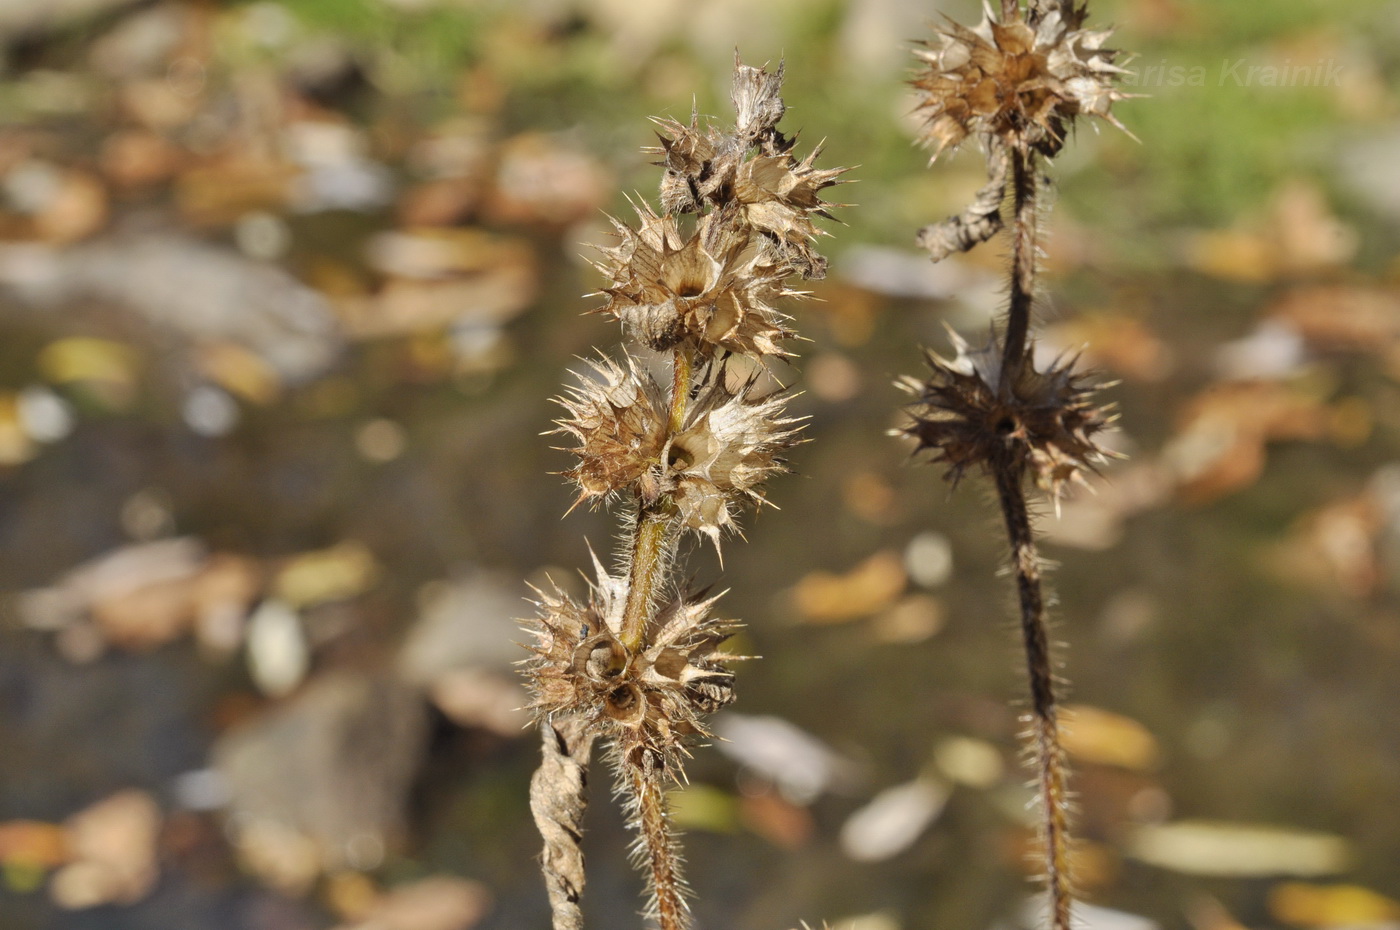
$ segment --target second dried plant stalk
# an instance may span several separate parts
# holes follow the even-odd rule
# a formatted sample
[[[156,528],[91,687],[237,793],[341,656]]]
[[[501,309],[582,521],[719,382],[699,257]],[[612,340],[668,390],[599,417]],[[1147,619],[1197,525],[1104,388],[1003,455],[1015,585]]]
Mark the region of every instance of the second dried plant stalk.
[[[976,350],[954,335],[955,355],[951,360],[929,353],[930,376],[900,382],[917,398],[906,434],[946,466],[954,484],[969,470],[987,473],[995,488],[1007,533],[1031,694],[1027,739],[1040,799],[1041,866],[1048,894],[1049,924],[1056,930],[1071,930],[1072,893],[1067,786],[1042,573],[1025,489],[1029,479],[1056,501],[1069,482],[1079,482],[1109,455],[1097,439],[1112,419],[1072,360],[1058,360],[1038,369],[1034,355],[1033,317],[1039,254],[1041,163],[1056,157],[1075,118],[1093,115],[1121,128],[1109,107],[1124,95],[1116,89],[1116,52],[1103,46],[1110,33],[1085,30],[1086,6],[1069,2],[1003,0],[999,18],[989,12],[975,29],[953,23],[917,53],[923,66],[913,81],[923,122],[922,141],[937,155],[973,136],[987,155],[988,183],[965,212],[923,229],[918,238],[935,262],[973,247],[1007,227],[1011,241],[1007,313],[1000,333]]]

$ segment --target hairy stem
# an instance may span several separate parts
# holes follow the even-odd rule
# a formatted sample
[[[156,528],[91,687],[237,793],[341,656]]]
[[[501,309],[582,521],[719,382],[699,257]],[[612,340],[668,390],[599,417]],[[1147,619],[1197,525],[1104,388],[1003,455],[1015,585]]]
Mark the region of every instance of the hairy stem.
[[[1012,261],[1010,280],[1010,298],[999,389],[1003,394],[1016,384],[1026,359],[1037,266],[1037,227],[1038,221],[1036,197],[1038,182],[1033,153],[1013,148],[1011,152],[1013,204]]]
[[[669,434],[673,436],[679,433],[683,425],[688,404],[694,368],[694,352],[685,343],[675,349],[673,360],[673,380],[670,413],[668,426]]]
[[[659,930],[685,930],[689,925],[689,911],[683,896],[684,884],[680,871],[680,859],[677,851],[664,792],[664,765],[654,753],[645,753],[643,764],[625,763],[636,807],[640,854],[644,856],[649,888],[652,894]]]
[[[627,594],[619,640],[634,655],[642,648],[655,603],[664,583],[677,537],[674,517],[675,507],[668,499],[664,497],[650,505],[640,502],[635,520],[630,557]]]
[[[557,722],[545,721],[541,727],[542,763],[530,781],[530,806],[534,819],[544,841],[541,865],[551,909],[553,930],[582,930],[583,923],[580,903],[586,881],[583,852],[581,847],[582,823],[587,804],[587,770],[594,737],[580,718],[570,718]]]
[[[1065,764],[1059,738],[1053,670],[1038,557],[1022,485],[1022,468],[1009,457],[1002,457],[991,463],[1010,544],[1012,565],[1017,585],[1021,625],[1030,685],[1033,749],[1042,810],[1041,836],[1047,890],[1050,898],[1053,930],[1070,930],[1071,884]]]
[[[674,503],[663,496],[651,503],[640,498],[634,526],[628,572],[627,596],[619,639],[630,652],[635,653],[642,647],[655,602],[667,575],[677,538]],[[674,352],[672,392],[668,422],[668,439],[680,431],[686,414],[694,365],[694,354],[688,347],[680,346]]]

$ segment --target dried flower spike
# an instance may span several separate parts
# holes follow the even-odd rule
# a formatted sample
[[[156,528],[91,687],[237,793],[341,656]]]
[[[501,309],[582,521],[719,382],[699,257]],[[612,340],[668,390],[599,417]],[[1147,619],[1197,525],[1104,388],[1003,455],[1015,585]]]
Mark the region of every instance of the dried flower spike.
[[[580,930],[583,874],[577,827],[583,810],[583,770],[593,738],[610,741],[626,812],[638,836],[635,850],[660,930],[685,930],[689,914],[664,792],[684,777],[681,765],[693,740],[707,736],[705,717],[734,700],[733,675],[720,648],[738,627],[737,621],[710,617],[715,599],[679,594],[672,574],[679,538],[689,530],[718,543],[742,506],[766,504],[763,483],[784,468],[782,453],[798,441],[799,419],[784,414],[788,392],[757,393],[758,375],[731,382],[730,357],[743,355],[757,362],[788,355],[781,342],[794,335],[778,301],[806,296],[788,285],[793,278],[820,278],[826,262],[811,246],[819,232],[812,218],[829,216],[819,192],[837,182],[844,169],[816,169],[815,152],[799,162],[776,124],[785,110],[781,95],[782,67],[774,74],[736,62],[732,98],[738,118],[730,130],[662,119],[661,145],[648,151],[662,157],[661,214],[645,203],[636,205],[637,227],[613,220],[619,241],[593,264],[607,279],[599,312],[621,322],[625,336],[670,357],[670,379],[657,380],[628,352],[621,362],[591,361],[593,373],[559,400],[565,411],[554,431],[573,438],[577,464],[564,473],[579,488],[575,504],[630,501],[621,571],[610,573],[595,561],[596,580],[585,604],[557,592],[540,595],[538,616],[529,626],[536,640],[525,666],[535,711],[545,730],[544,763],[532,786],[532,806],[546,841],[544,868],[556,930]],[[683,228],[679,214],[699,214]]]

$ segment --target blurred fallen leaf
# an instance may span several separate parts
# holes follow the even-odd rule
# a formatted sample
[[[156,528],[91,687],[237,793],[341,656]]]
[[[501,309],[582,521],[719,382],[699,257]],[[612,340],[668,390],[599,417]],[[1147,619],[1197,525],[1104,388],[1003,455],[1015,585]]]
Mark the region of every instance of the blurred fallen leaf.
[[[594,216],[605,204],[613,189],[612,180],[597,161],[586,153],[570,147],[563,137],[530,132],[509,139],[500,147],[496,177],[485,207],[487,218],[496,223],[540,223],[557,227],[566,226]]]
[[[468,230],[421,230],[415,233],[385,233],[372,242],[370,259],[378,267],[393,274],[378,294],[371,297],[344,297],[337,303],[352,334],[362,339],[414,333],[454,325],[499,326],[520,314],[533,302],[539,286],[539,272],[532,249],[522,241],[495,237]]]
[[[740,813],[745,827],[777,846],[789,850],[800,848],[812,838],[816,827],[812,814],[804,807],[772,791],[745,793],[740,797]]]
[[[782,718],[771,716],[752,716],[726,712],[715,717],[714,731],[718,739],[715,745],[720,752],[762,778],[778,786],[783,796],[794,803],[804,805],[812,803],[821,794],[835,787],[848,786],[855,780],[855,766],[850,760],[840,755],[819,739]]]
[[[1149,383],[1161,381],[1171,372],[1174,360],[1168,345],[1141,320],[1120,314],[1100,313],[1087,313],[1077,316],[1074,320],[1047,328],[1037,348],[1057,349],[1071,353],[1082,353],[1082,364],[1091,368],[1100,368],[1133,380]]]
[[[668,792],[667,799],[675,825],[682,831],[701,830],[719,833],[733,833],[738,827],[740,799],[731,793],[710,785],[692,783]]]
[[[185,169],[176,180],[174,194],[177,207],[187,221],[196,226],[217,226],[226,225],[255,210],[275,210],[286,206],[291,197],[295,182],[301,172],[301,168],[283,162],[257,158],[226,158],[219,160],[211,160]]]
[[[1268,894],[1268,908],[1271,915],[1280,922],[1306,927],[1333,928],[1351,928],[1393,926],[1400,921],[1400,902],[1361,886],[1345,884],[1319,885],[1288,881],[1273,887]]]
[[[1180,415],[1178,432],[1163,449],[1162,458],[1175,474],[1180,496],[1190,504],[1202,504],[1253,485],[1264,469],[1267,443],[1282,440],[1314,440],[1326,436],[1330,422],[1328,410],[1321,400],[1287,384],[1267,381],[1221,383],[1208,388],[1186,404]]]
[[[109,211],[109,200],[106,188],[99,179],[87,173],[76,171],[67,171],[62,173],[55,190],[42,207],[31,215],[35,236],[43,241],[59,245],[71,244],[94,234],[105,225]]]
[[[1365,598],[1374,592],[1384,576],[1381,561],[1380,538],[1389,525],[1386,504],[1373,487],[1369,487],[1361,493],[1329,504],[1304,514],[1291,529],[1287,538],[1274,548],[1271,559],[1281,582],[1288,584],[1302,583],[1336,589],[1352,598]]]
[[[1102,551],[1116,545],[1122,537],[1125,522],[1134,515],[1157,507],[1169,500],[1174,489],[1175,477],[1159,461],[1145,460],[1115,467],[1105,480],[1092,482],[1089,488],[1076,490],[1061,502],[1059,517],[1043,520],[1039,526],[1047,540],[1055,544],[1093,551]]]
[[[1266,312],[1268,318],[1282,322],[1298,332],[1306,342],[1323,350],[1379,353],[1388,358],[1400,337],[1400,293],[1393,288],[1348,284],[1296,286],[1284,293]]]
[[[18,395],[10,392],[0,393],[0,466],[12,466],[21,464],[33,458],[38,453],[38,446],[25,428],[20,413]]]
[[[341,925],[337,930],[467,930],[488,915],[492,907],[492,897],[488,889],[481,883],[450,876],[436,875],[392,888],[368,910],[362,922]]]
[[[904,784],[885,789],[848,817],[840,831],[841,847],[849,858],[860,862],[873,862],[888,859],[909,848],[941,813],[949,795],[947,785],[921,778]]]
[[[890,608],[876,615],[871,623],[877,642],[901,644],[920,642],[934,636],[942,629],[946,619],[942,602],[932,596],[921,594],[913,594],[902,598]]]
[[[153,130],[174,130],[191,121],[199,112],[204,102],[202,94],[186,92],[186,88],[165,76],[122,81],[117,88],[118,104],[126,117],[145,128]]]
[[[1004,764],[1001,752],[992,744],[985,740],[962,736],[950,736],[940,740],[934,748],[934,762],[940,773],[952,782],[982,789],[988,788],[1000,781],[1004,772]]]
[[[792,589],[791,596],[796,611],[805,622],[822,624],[843,622],[866,616],[890,607],[907,587],[907,577],[900,553],[893,550],[880,550],[846,573],[813,572],[802,578]]]
[[[1248,219],[1235,228],[1195,233],[1189,241],[1186,252],[1188,265],[1198,271],[1228,280],[1252,282],[1267,282],[1283,276],[1314,273],[1346,263],[1354,256],[1359,245],[1358,233],[1331,213],[1322,190],[1310,182],[1294,178],[1276,193],[1263,219]]]
[[[203,375],[232,394],[255,404],[268,405],[281,395],[282,382],[278,371],[258,355],[242,345],[230,342],[215,342],[200,347],[197,352],[197,365]]]
[[[321,870],[374,870],[383,862],[387,850],[401,838],[408,795],[424,743],[426,717],[422,696],[390,675],[330,670],[311,679],[300,691],[222,735],[213,749],[213,765],[224,779],[230,793],[228,822],[234,846],[248,866],[277,887],[303,891]]]
[[[1161,753],[1157,740],[1145,726],[1131,718],[1088,705],[1074,704],[1063,707],[1062,746],[1069,755],[1081,762],[1115,766],[1135,771],[1148,771],[1160,764]]]
[[[1303,877],[1335,874],[1348,868],[1353,859],[1352,847],[1343,837],[1313,831],[1249,824],[1198,820],[1188,820],[1164,824],[1148,824],[1137,827],[1130,836],[1127,845],[1128,854],[1148,864],[1185,874],[1238,877],[1288,875]]]
[[[322,894],[331,910],[341,919],[353,922],[363,921],[383,896],[374,880],[364,873],[356,871],[343,871],[327,877]]]
[[[847,510],[864,521],[876,525],[891,525],[901,516],[894,490],[888,481],[874,471],[860,470],[846,477],[842,485],[842,499]]]
[[[153,889],[157,880],[156,844],[161,822],[160,809],[152,797],[143,791],[127,790],[113,795],[74,815],[64,825],[72,860],[53,876],[49,893],[57,905],[66,909],[85,909],[107,904],[129,905],[141,900]]]
[[[34,820],[13,820],[0,823],[0,866],[7,868],[14,866],[32,866],[45,870],[54,868],[68,861],[70,857],[67,834],[60,825]]]
[[[516,677],[478,667],[451,669],[432,681],[430,693],[432,701],[449,719],[461,726],[482,728],[509,738],[521,737],[532,716],[523,709],[529,702],[529,696]]]
[[[41,350],[36,360],[38,368],[49,381],[56,384],[90,381],[105,382],[127,391],[134,390],[138,375],[138,357],[136,351],[128,345],[111,340],[92,337],[67,337],[51,343]]]
[[[275,595],[295,610],[325,602],[351,598],[368,590],[378,582],[382,569],[371,551],[360,541],[348,540],[331,547],[301,554],[289,560],[276,575],[272,583],[272,589]]]
[[[310,648],[300,615],[287,602],[269,597],[247,619],[247,659],[250,676],[261,692],[271,697],[283,697],[291,693],[305,679],[310,667]]]

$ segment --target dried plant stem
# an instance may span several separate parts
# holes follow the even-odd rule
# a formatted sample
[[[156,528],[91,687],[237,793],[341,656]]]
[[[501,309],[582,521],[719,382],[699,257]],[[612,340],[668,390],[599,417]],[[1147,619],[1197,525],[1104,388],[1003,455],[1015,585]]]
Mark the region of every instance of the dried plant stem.
[[[1007,456],[991,464],[1007,531],[1016,581],[1032,701],[1031,710],[1033,747],[1042,811],[1043,862],[1054,930],[1070,930],[1071,884],[1065,764],[1059,738],[1053,669],[1038,556],[1024,494],[1022,469]]]
[[[1013,222],[1010,296],[999,389],[1004,393],[1017,382],[1026,358],[1038,259],[1038,215],[1037,194],[1038,180],[1035,174],[1034,153],[1013,149],[1009,154],[1012,171]]]
[[[953,254],[965,252],[995,236],[1003,227],[1002,209],[1007,179],[1007,158],[1004,154],[998,158],[989,154],[989,181],[976,195],[972,203],[961,213],[924,227],[917,234],[918,245],[928,251],[932,262],[939,262]]]
[[[677,531],[674,507],[668,499],[662,498],[651,504],[639,500],[630,551],[627,596],[619,639],[632,654],[639,651],[659,593],[666,579],[667,571],[677,540]]]
[[[582,823],[587,804],[587,771],[594,735],[578,717],[571,717],[541,725],[542,763],[530,781],[530,803],[532,814],[544,841],[541,863],[552,913],[552,930],[582,930],[583,923],[580,903],[586,880],[583,851],[581,847]]]
[[[668,428],[671,435],[679,433],[683,425],[690,393],[691,382],[694,372],[694,352],[685,346],[676,348],[673,358],[673,385]]]
[[[630,776],[630,788],[634,796],[640,833],[638,850],[645,857],[646,871],[660,930],[685,930],[689,925],[689,910],[683,896],[685,886],[681,875],[680,864],[664,791],[664,763],[656,754],[647,753],[642,765],[624,763]]]

